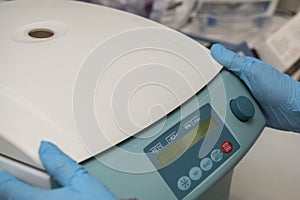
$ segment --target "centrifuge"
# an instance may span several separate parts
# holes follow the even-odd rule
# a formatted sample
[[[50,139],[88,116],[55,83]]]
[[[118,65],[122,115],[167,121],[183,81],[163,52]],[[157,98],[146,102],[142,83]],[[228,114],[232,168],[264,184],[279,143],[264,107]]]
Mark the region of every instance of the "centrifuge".
[[[237,164],[251,147],[261,132],[265,124],[265,120],[257,104],[243,83],[236,77],[214,61],[208,49],[178,32],[150,20],[117,10],[81,2],[56,0],[52,1],[32,1],[8,1],[0,4],[0,41],[1,45],[0,64],[0,166],[27,183],[44,188],[60,187],[47,174],[38,157],[38,149],[41,141],[45,140],[53,142],[100,180],[119,198],[158,199],[227,199],[232,171]]]

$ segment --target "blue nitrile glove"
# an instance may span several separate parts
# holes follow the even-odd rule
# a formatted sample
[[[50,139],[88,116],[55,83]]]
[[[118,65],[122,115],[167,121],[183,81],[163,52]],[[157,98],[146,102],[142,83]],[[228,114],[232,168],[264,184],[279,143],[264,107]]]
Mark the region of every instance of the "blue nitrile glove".
[[[244,81],[260,105],[266,118],[267,126],[278,129],[292,131],[300,133],[300,83],[287,75],[278,71],[270,65],[251,57],[241,56],[233,52],[228,50],[219,44],[216,44],[211,47],[211,54],[219,63],[235,74]]]
[[[66,155],[54,145],[48,142],[42,142],[39,151],[40,158],[44,166],[53,179],[57,181],[62,187],[57,189],[50,190],[46,190],[33,187],[26,184],[17,179],[8,173],[0,170],[0,200],[115,200],[115,198],[102,183],[92,176],[88,174],[86,170]]]

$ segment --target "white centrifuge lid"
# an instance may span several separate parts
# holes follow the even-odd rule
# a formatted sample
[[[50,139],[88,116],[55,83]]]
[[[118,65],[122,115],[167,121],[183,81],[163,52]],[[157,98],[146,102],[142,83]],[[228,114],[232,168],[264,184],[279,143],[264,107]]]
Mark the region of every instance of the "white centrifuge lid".
[[[41,140],[52,141],[78,162],[82,161],[103,151],[137,133],[172,111],[190,98],[218,74],[221,68],[210,56],[209,51],[196,42],[177,32],[149,20],[123,12],[95,5],[73,1],[54,0],[56,1],[13,1],[0,4],[0,50],[0,153],[39,168],[43,168],[38,157],[38,148]]]

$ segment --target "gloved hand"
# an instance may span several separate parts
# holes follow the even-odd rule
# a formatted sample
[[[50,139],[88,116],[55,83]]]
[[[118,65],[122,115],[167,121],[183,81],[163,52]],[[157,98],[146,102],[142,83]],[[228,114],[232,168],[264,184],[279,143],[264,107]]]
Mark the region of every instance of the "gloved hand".
[[[66,155],[54,145],[48,142],[42,142],[39,151],[40,158],[44,166],[53,179],[57,181],[62,187],[57,189],[47,190],[36,188],[28,185],[20,181],[8,173],[0,170],[0,200],[71,200],[114,200],[116,199],[100,181],[88,174],[86,170]]]
[[[278,71],[270,65],[251,57],[241,56],[233,52],[228,50],[220,44],[216,44],[212,46],[211,51],[212,56],[222,65],[242,79],[248,87],[253,95],[255,97],[263,111],[267,122],[267,126],[278,129],[293,131],[300,133],[300,83],[287,75]]]

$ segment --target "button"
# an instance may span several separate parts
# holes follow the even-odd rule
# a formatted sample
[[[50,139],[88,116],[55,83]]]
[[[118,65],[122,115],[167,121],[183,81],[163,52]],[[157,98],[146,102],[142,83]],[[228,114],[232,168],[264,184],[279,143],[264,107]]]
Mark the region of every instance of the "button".
[[[191,185],[191,180],[190,178],[186,176],[183,176],[179,178],[177,183],[177,187],[181,190],[184,191],[189,189]]]
[[[228,141],[224,141],[221,145],[221,148],[223,152],[227,154],[231,152],[233,148],[233,147],[232,143]]]
[[[220,162],[222,160],[223,156],[223,152],[219,149],[214,149],[211,153],[211,159],[215,162]]]
[[[202,170],[198,167],[194,167],[192,168],[191,168],[189,172],[189,176],[191,179],[191,180],[195,181],[199,180],[202,176]]]
[[[249,120],[253,117],[255,113],[255,109],[253,103],[246,97],[244,96],[240,96],[230,101],[230,107],[232,112],[236,118],[243,122],[245,122]]]
[[[211,159],[209,158],[203,158],[205,159],[201,160],[200,165],[201,169],[205,171],[210,171],[208,170],[212,169],[213,165],[213,163]]]

